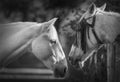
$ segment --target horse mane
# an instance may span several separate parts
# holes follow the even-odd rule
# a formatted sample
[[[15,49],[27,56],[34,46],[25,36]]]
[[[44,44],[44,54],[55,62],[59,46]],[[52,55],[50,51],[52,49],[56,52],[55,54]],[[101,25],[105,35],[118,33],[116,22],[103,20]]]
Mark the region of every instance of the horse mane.
[[[103,11],[99,9],[98,8],[98,12],[105,15],[111,16],[120,17],[120,14],[116,12],[110,11]]]

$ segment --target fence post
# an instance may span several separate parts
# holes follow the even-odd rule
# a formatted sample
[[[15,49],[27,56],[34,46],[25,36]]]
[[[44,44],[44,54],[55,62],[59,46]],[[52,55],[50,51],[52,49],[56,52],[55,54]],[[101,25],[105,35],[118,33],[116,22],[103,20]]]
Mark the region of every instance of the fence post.
[[[115,45],[111,43],[109,44],[107,44],[106,48],[107,46],[107,82],[115,82],[115,53],[116,49],[115,51]]]

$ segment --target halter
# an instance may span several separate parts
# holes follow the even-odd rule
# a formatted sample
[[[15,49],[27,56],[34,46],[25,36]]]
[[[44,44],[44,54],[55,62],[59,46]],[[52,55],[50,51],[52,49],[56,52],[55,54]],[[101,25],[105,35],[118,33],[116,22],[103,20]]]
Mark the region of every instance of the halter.
[[[86,39],[87,37],[86,34],[88,35],[88,39],[90,39],[90,36],[89,36],[90,35],[89,32],[87,32],[87,29],[89,31],[90,27],[95,38],[97,40],[97,43],[99,45],[103,44],[103,42],[98,38],[98,36],[95,30],[95,23],[96,23],[96,13],[94,15],[86,19],[82,16],[82,18],[80,19],[80,21],[77,23],[77,29],[79,29],[79,30],[76,30],[76,35],[75,36],[76,36],[76,38],[75,41],[74,41],[75,43],[74,43],[78,48],[82,48],[84,54],[88,51],[86,50],[87,48],[86,48],[86,45],[87,45]],[[93,21],[92,21],[92,24],[87,23],[87,20],[91,18],[94,18],[92,19]],[[84,57],[83,57],[83,60],[84,60]],[[79,60],[79,57],[78,60]],[[81,60],[81,57],[80,60]],[[79,26],[81,26],[79,27]],[[80,27],[82,27],[80,28]],[[80,46],[82,46],[80,47]],[[86,32],[87,32],[87,33]],[[83,55],[84,56],[84,55]],[[89,56],[89,55],[88,55]]]
[[[97,10],[94,15],[86,19],[84,18],[83,17],[82,22],[81,20],[79,24],[81,25],[81,29],[84,29],[83,32],[81,30],[81,35],[85,35],[83,36],[82,37],[81,41],[83,39],[84,40],[83,43],[81,42],[82,43],[81,46],[81,48],[83,44],[84,46],[83,45],[84,50],[83,48],[84,53],[86,53],[86,44],[87,46],[86,42],[86,38],[87,38],[86,34],[88,35],[88,39],[90,39],[90,35],[89,37],[90,34],[88,33],[90,32],[86,33],[87,31],[86,30],[88,29],[88,32],[91,27],[92,33],[93,33],[95,38],[97,41],[98,46],[97,46],[93,49],[91,53],[87,54],[86,56],[84,55],[82,56],[81,60],[82,62],[81,61],[82,66],[83,64],[88,58],[92,56],[94,52],[96,52],[104,46],[105,46],[101,40],[99,38],[95,30],[96,16]],[[93,19],[92,24],[87,23],[87,20],[91,18],[93,17],[92,21]],[[83,25],[85,26],[82,26]],[[102,44],[104,45],[101,45]],[[85,48],[84,49],[84,47],[85,47]]]
[[[96,39],[98,44],[103,44],[103,43],[99,38],[95,30],[95,26],[96,16],[96,12],[95,15],[86,19],[84,17],[81,22],[76,25],[78,30],[74,30],[76,31],[76,38],[75,42],[78,47],[80,45],[80,38],[82,38],[81,40],[83,43],[81,45],[85,46],[81,48],[84,50],[82,51],[86,52],[86,49],[84,48],[86,45],[86,30],[90,28],[91,28],[94,35]],[[87,23],[87,20],[93,17],[93,21],[92,24]],[[90,40],[89,31],[88,33],[88,37]],[[80,35],[81,32],[82,37]],[[81,25],[85,24],[84,25],[84,26]],[[80,25],[81,28],[79,28]],[[79,40],[77,40],[78,38]],[[82,41],[83,40],[85,41]]]
[[[96,13],[95,15],[86,19],[83,19],[85,24],[87,28],[91,28],[94,35],[98,43],[99,44],[103,44],[103,43],[99,38],[95,30],[95,25],[96,17]],[[93,20],[92,24],[88,24],[87,21],[88,19],[92,18],[93,16]],[[84,28],[84,27],[83,26],[83,28]]]

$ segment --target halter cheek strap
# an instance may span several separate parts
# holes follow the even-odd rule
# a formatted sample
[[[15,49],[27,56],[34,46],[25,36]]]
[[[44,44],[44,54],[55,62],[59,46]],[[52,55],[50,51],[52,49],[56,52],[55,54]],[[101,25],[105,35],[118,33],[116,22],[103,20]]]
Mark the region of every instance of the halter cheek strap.
[[[92,24],[88,24],[86,20],[85,19],[85,23],[87,26],[92,28],[92,31],[96,39],[99,44],[103,44],[103,42],[99,39],[97,34],[95,30],[95,26],[96,16],[94,14],[93,19],[93,20]]]

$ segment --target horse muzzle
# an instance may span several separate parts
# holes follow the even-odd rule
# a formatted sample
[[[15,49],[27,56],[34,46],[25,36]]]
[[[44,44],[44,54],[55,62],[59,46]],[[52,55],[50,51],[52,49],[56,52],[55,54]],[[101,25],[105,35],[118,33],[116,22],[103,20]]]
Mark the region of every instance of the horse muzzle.
[[[76,57],[70,56],[68,58],[71,65],[72,65],[76,68],[79,68],[79,61],[81,61],[81,57],[79,56]]]
[[[67,68],[65,67],[60,68],[62,67],[58,68],[57,67],[54,71],[55,77],[64,77],[66,74],[67,69],[66,71]]]
[[[66,75],[68,69],[67,65],[60,63],[59,63],[55,65],[54,71],[54,75],[55,77],[59,77],[64,78]]]

